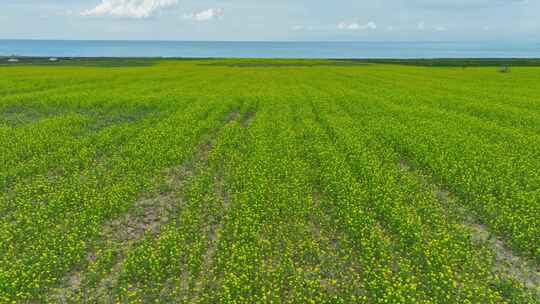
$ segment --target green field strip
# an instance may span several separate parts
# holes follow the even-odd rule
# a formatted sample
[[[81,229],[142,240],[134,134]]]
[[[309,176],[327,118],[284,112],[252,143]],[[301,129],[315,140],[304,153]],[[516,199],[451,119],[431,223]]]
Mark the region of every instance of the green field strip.
[[[515,137],[517,142],[511,142],[510,137],[504,142],[492,142],[496,136],[480,120],[475,125],[473,121],[468,121],[466,125],[452,119],[436,120],[406,117],[408,110],[403,107],[387,108],[385,114],[379,111],[384,110],[384,104],[378,102],[376,120],[366,119],[367,126],[406,157],[415,161],[417,165],[425,168],[445,184],[450,185],[452,190],[465,202],[478,212],[478,216],[498,232],[508,236],[513,246],[519,247],[521,251],[529,255],[535,256],[538,249],[536,240],[538,236],[536,218],[531,216],[539,206],[535,201],[539,177],[535,168],[538,162],[537,147],[529,143],[535,138]],[[348,105],[347,112],[366,116],[366,110],[371,111],[368,107],[364,107],[361,113]],[[384,120],[385,115],[390,115],[388,120]],[[506,134],[498,133],[500,138]],[[417,144],[422,139],[422,145]],[[515,219],[519,214],[520,220]]]
[[[512,103],[503,104],[492,101],[495,99],[476,98],[470,94],[442,93],[445,89],[435,89],[427,87],[421,79],[417,82],[412,82],[395,77],[391,77],[382,73],[375,73],[371,74],[367,73],[349,74],[340,71],[340,73],[335,73],[336,76],[345,77],[356,84],[354,90],[405,105],[413,106],[420,104],[442,108],[448,111],[452,111],[458,113],[467,113],[484,119],[488,119],[503,126],[528,130],[537,132],[539,127],[537,111],[517,107]],[[353,93],[351,85],[347,85],[347,90]],[[370,86],[370,83],[377,83],[377,86]],[[332,79],[328,77],[329,82]]]
[[[126,73],[121,71],[110,73],[104,76],[102,71],[91,69],[85,72],[75,71],[64,76],[55,79],[56,87],[46,91],[36,92],[26,90],[22,93],[14,94],[0,98],[0,109],[4,112],[17,107],[29,108],[36,111],[52,109],[59,110],[71,105],[75,111],[86,105],[92,109],[99,105],[107,106],[112,102],[118,105],[130,104],[154,96],[154,101],[150,102],[146,101],[146,105],[157,104],[164,104],[174,96],[182,96],[171,92],[180,93],[175,85],[180,84],[183,92],[192,92],[196,88],[206,84],[211,86],[208,82],[213,82],[221,78],[219,76],[201,80],[197,82],[190,82],[189,79],[197,75],[193,70],[180,69],[178,73],[167,72],[152,70],[147,73],[133,72]],[[82,84],[69,85],[73,79],[79,79],[78,74],[85,78],[90,78]],[[63,107],[57,107],[60,102]],[[163,97],[170,97],[162,101]]]
[[[100,223],[107,218],[123,212],[135,199],[137,193],[149,186],[149,177],[156,174],[160,168],[168,167],[190,154],[198,138],[220,123],[220,118],[229,105],[218,103],[212,111],[199,105],[191,108],[186,112],[178,113],[143,130],[120,150],[110,157],[107,163],[90,169],[82,175],[78,172],[70,177],[62,178],[59,184],[53,187],[37,184],[44,192],[38,206],[29,195],[28,201],[18,198],[18,204],[23,203],[29,207],[21,209],[15,214],[17,220],[6,223],[6,229],[2,231],[2,237],[7,240],[17,240],[16,247],[2,248],[5,253],[2,257],[4,268],[0,275],[11,275],[18,274],[17,278],[7,277],[0,279],[0,296],[5,297],[15,296],[10,293],[11,288],[26,290],[27,294],[19,297],[35,297],[45,286],[31,284],[33,280],[43,281],[53,279],[75,261],[83,259],[89,245],[88,241],[98,234]],[[51,254],[60,259],[53,264],[42,254]],[[25,225],[29,216],[34,219],[32,225]],[[164,146],[159,146],[152,142],[169,142]],[[58,213],[63,213],[63,218],[59,219],[54,216]],[[49,242],[37,242],[37,236]],[[27,248],[22,254],[18,248]],[[25,265],[34,265],[30,269]],[[61,256],[54,252],[62,252]],[[43,258],[36,257],[39,253]]]
[[[224,228],[225,236],[218,249],[217,277],[219,278],[216,290],[210,289],[205,295],[205,301],[231,301],[236,298],[241,298],[247,301],[277,301],[286,302],[295,299],[301,301],[325,299],[327,295],[321,287],[323,276],[316,269],[317,262],[308,257],[319,255],[312,229],[313,223],[309,216],[312,202],[310,184],[303,182],[310,175],[302,174],[307,168],[299,157],[300,152],[295,146],[296,139],[295,132],[287,125],[298,116],[291,109],[298,105],[291,99],[275,101],[261,101],[262,105],[238,152],[229,151],[226,155],[238,155],[238,161],[232,162],[233,168],[228,169],[232,196],[235,203],[229,211],[230,217]],[[278,108],[280,116],[273,116]]]
[[[340,231],[341,257],[353,265],[352,269],[356,275],[357,279],[356,283],[346,282],[339,282],[345,292],[326,302],[335,301],[345,303],[353,301],[414,301],[418,302],[427,301],[430,297],[418,289],[419,283],[418,278],[413,273],[413,267],[408,261],[393,251],[394,245],[387,233],[376,219],[375,215],[369,206],[369,201],[364,191],[358,186],[358,182],[350,170],[345,160],[328,138],[324,130],[314,121],[304,121],[307,133],[313,136],[311,144],[306,146],[311,152],[309,156],[318,175],[316,184],[325,195],[326,199],[321,200],[322,209],[331,220],[333,227]],[[341,262],[335,261],[336,265]]]
[[[4,167],[0,173],[0,189],[9,190],[18,185],[23,185],[33,178],[47,177],[52,179],[63,175],[68,175],[76,171],[81,171],[89,167],[92,163],[98,162],[120,146],[123,141],[133,136],[145,126],[157,121],[155,114],[138,113],[128,118],[126,123],[124,117],[117,118],[109,116],[107,120],[94,116],[90,116],[74,113],[55,117],[47,118],[20,128],[4,128],[0,135],[4,143],[1,150]]]
[[[411,167],[407,161],[401,159],[400,164],[401,169],[415,178],[429,191],[433,192],[442,205],[446,206],[450,212],[459,218],[460,225],[471,235],[471,240],[490,250],[493,257],[492,267],[495,274],[507,280],[516,282],[531,292],[536,301],[540,301],[540,274],[537,272],[540,267],[534,260],[521,256],[515,252],[505,243],[506,241],[497,236],[490,228],[480,223],[468,209],[457,199],[455,195],[443,187],[436,184],[431,181],[427,177],[423,176],[421,171]]]
[[[167,101],[170,103],[171,98],[165,98],[166,86],[159,93],[150,88],[138,89],[132,84],[128,86],[120,85],[115,89],[99,90],[100,86],[83,90],[78,89],[71,91],[61,88],[58,89],[58,94],[51,94],[46,92],[42,94],[30,94],[25,97],[18,95],[11,98],[2,98],[0,105],[1,109],[0,116],[4,123],[9,123],[10,116],[18,115],[29,112],[33,115],[22,121],[17,124],[17,121],[11,122],[13,126],[23,125],[27,121],[31,122],[34,120],[44,117],[62,114],[66,112],[99,113],[94,109],[100,109],[101,113],[106,113],[110,111],[118,111],[121,109],[126,109],[126,105],[134,105],[141,109],[150,109],[163,107],[167,107]],[[132,94],[121,95],[127,89],[131,90]],[[111,99],[111,96],[118,96],[122,96]],[[57,106],[62,103],[62,107]]]
[[[44,162],[60,168],[70,170],[70,166],[65,161],[72,161],[72,155],[81,153],[91,154],[95,152],[94,144],[104,149],[114,149],[115,145],[107,145],[108,139],[102,139],[101,136],[107,136],[108,129],[129,132],[135,130],[126,126],[119,125],[123,120],[132,121],[136,124],[140,123],[140,119],[146,116],[158,118],[159,116],[171,111],[172,106],[183,108],[199,100],[186,98],[179,101],[172,93],[167,98],[163,98],[167,90],[158,92],[147,88],[148,92],[152,91],[153,99],[160,102],[152,102],[148,97],[138,96],[136,101],[130,96],[115,100],[115,104],[109,105],[94,101],[87,105],[88,110],[77,110],[81,113],[68,113],[51,117],[32,123],[15,128],[3,125],[0,129],[0,136],[5,144],[0,148],[2,152],[0,158],[5,165],[0,173],[6,183],[13,184],[14,177],[22,178],[26,176],[43,174],[53,169]],[[101,109],[100,113],[95,110],[98,105]],[[198,85],[203,85],[208,83],[199,81]],[[77,155],[81,157],[89,157],[89,155]],[[126,89],[118,89],[119,93]],[[112,94],[109,90],[104,94]]]
[[[82,80],[74,75],[69,76],[71,77],[66,76],[59,78],[55,78],[51,80],[47,77],[47,83],[43,84],[36,83],[36,81],[31,81],[28,77],[23,77],[16,79],[11,78],[9,82],[4,80],[0,84],[3,87],[1,91],[0,100],[8,100],[20,97],[23,101],[25,97],[34,96],[46,96],[49,94],[57,94],[66,90],[96,89],[105,85],[110,84],[111,79],[96,78],[92,77],[87,79]]]
[[[97,69],[87,68],[83,69],[77,68],[65,68],[57,69],[45,68],[37,66],[29,66],[18,69],[10,68],[4,68],[0,66],[0,70],[4,76],[0,81],[0,99],[5,96],[17,94],[36,93],[42,92],[50,90],[56,91],[60,87],[70,88],[93,83],[105,85],[114,77],[115,80],[126,81],[133,80],[136,75],[139,78],[145,74],[140,73],[146,71],[149,72],[153,70],[145,69],[134,70],[128,69],[118,69],[107,71],[106,75],[102,69]],[[151,81],[153,77],[143,77]]]
[[[300,301],[309,302],[325,302],[362,299],[366,296],[361,279],[353,283],[344,281],[340,275],[342,271],[351,277],[360,278],[360,268],[348,255],[351,249],[346,248],[333,251],[334,242],[323,238],[330,236],[334,239],[344,239],[322,229],[323,209],[318,209],[321,199],[316,194],[310,180],[312,169],[303,160],[303,142],[297,122],[301,119],[303,108],[292,98],[274,102],[257,113],[257,118],[249,133],[249,138],[242,147],[247,156],[240,167],[232,170],[234,193],[238,193],[237,208],[232,211],[226,235],[237,235],[223,242],[220,252],[223,258],[220,275],[221,288],[207,293],[207,301],[229,301],[240,296],[247,301],[288,302]],[[230,249],[241,247],[233,258],[229,256]],[[248,273],[241,271],[242,263],[248,263]],[[323,267],[331,265],[339,269],[334,271]],[[282,109],[279,116],[274,116],[275,109]],[[339,257],[345,260],[328,260]],[[249,168],[258,168],[256,172]],[[268,185],[264,189],[259,185]],[[302,179],[310,182],[301,183]],[[347,290],[346,294],[338,293]]]
[[[444,74],[438,71],[426,73],[416,77],[410,74],[408,76],[431,88],[433,90],[441,89],[439,95],[466,96],[473,100],[487,100],[496,102],[498,104],[511,106],[521,109],[532,111],[538,111],[540,108],[536,83],[538,81],[535,69],[519,68],[514,73],[504,74],[499,73],[495,74],[494,70],[488,69],[480,69],[471,74],[467,72],[463,73],[456,73],[450,78],[446,76],[448,71],[444,70]]]
[[[353,141],[364,138],[357,132],[365,132],[360,129],[356,129],[356,135],[354,124],[348,123],[342,114],[336,117],[328,116],[328,122],[336,121],[335,125],[327,126],[337,132],[330,136],[338,139],[338,144],[340,138],[349,145],[346,149],[351,167],[359,177],[368,194],[373,197],[372,206],[375,217],[391,235],[392,239],[397,243],[396,251],[402,253],[415,267],[426,293],[440,300],[462,301],[466,295],[447,289],[458,284],[463,286],[463,292],[469,288],[471,293],[478,286],[484,285],[486,300],[495,295],[501,295],[499,290],[490,288],[486,281],[496,282],[489,271],[484,270],[484,254],[480,251],[476,251],[468,240],[465,229],[457,229],[452,225],[448,226],[448,221],[456,223],[456,218],[448,218],[444,211],[429,194],[419,191],[416,183],[405,176],[400,176],[396,166],[387,160],[365,159],[376,155],[385,156],[385,150],[378,148],[378,143],[366,135],[366,142],[360,141],[360,145],[356,146]],[[432,267],[443,261],[446,265],[448,273]],[[385,188],[377,188],[376,184],[385,184]],[[441,286],[441,290],[434,289],[436,285]],[[345,137],[348,131],[353,137]],[[371,153],[367,147],[377,150]],[[371,168],[366,164],[372,164],[376,167]],[[468,273],[462,271],[463,268],[468,269]],[[437,280],[432,280],[436,273]],[[384,173],[376,173],[382,169]],[[331,112],[325,111],[326,116]],[[481,292],[476,295],[481,297]],[[394,156],[389,154],[390,159]],[[527,300],[526,295],[522,297]]]
[[[506,105],[533,111],[539,110],[538,98],[537,94],[538,90],[536,85],[537,79],[536,69],[520,68],[514,73],[506,74],[498,73],[496,69],[489,68],[469,69],[471,70],[451,69],[413,68],[405,69],[395,68],[379,69],[374,73],[361,73],[365,76],[375,76],[383,84],[388,84],[398,86],[407,86],[411,89],[425,90],[436,92],[436,96],[447,96],[468,97],[472,100],[489,100],[502,105]],[[341,73],[345,72],[352,73],[342,69]],[[362,72],[361,69],[354,72]]]
[[[398,122],[408,114],[424,126],[430,123],[434,123],[447,124],[446,128],[438,126],[443,132],[450,132],[446,130],[451,126],[453,129],[466,130],[468,136],[473,138],[477,141],[486,141],[485,145],[492,145],[492,149],[497,150],[505,149],[508,156],[514,157],[518,156],[525,160],[529,160],[535,162],[539,159],[539,151],[536,144],[540,139],[537,134],[524,134],[508,128],[500,127],[493,123],[487,122],[481,119],[476,119],[465,114],[459,115],[435,108],[431,107],[421,107],[398,103],[386,100],[383,94],[368,94],[359,92],[354,96],[340,97],[340,101],[352,98],[357,99],[362,101],[369,100],[369,103],[364,103],[359,106],[370,111],[370,115],[384,115],[389,116],[393,113],[392,122]],[[517,174],[516,178],[520,179],[523,173],[534,175],[534,171]],[[350,103],[354,112],[355,103]]]
[[[447,89],[441,88],[432,88],[426,87],[422,78],[417,82],[409,82],[391,78],[382,74],[360,74],[354,80],[357,86],[353,87],[348,86],[347,90],[353,95],[359,91],[366,95],[371,95],[370,100],[377,100],[381,99],[405,106],[414,108],[420,106],[456,114],[466,114],[484,120],[488,120],[503,127],[514,130],[518,130],[526,136],[538,136],[538,131],[540,131],[540,116],[536,109],[528,109],[517,107],[512,103],[502,103],[494,101],[496,98],[491,99],[474,97],[469,94],[459,94],[455,92],[443,92]],[[350,74],[338,73],[337,76],[343,77],[345,76],[350,77],[355,76]],[[369,83],[377,83],[377,87],[370,86]],[[386,86],[386,90],[382,89]]]
[[[536,172],[532,169],[527,170],[525,166],[525,168],[520,170],[520,169],[517,164],[517,160],[515,157],[515,152],[510,151],[509,154],[513,159],[514,163],[513,162],[512,166],[508,168],[512,170],[515,172],[517,180],[523,180],[528,178],[532,181],[525,185],[530,188],[530,190],[525,190],[528,188],[526,188],[520,191],[533,191],[528,194],[531,199],[534,197],[535,182],[534,181],[535,177],[534,172]],[[394,115],[393,118],[392,123],[385,128],[382,128],[382,125],[376,126],[378,125],[371,125],[371,127],[374,127],[373,130],[379,130],[378,132],[385,137],[389,135],[383,135],[386,134],[392,134],[391,130],[392,130],[398,127],[399,125],[395,119],[398,116],[403,114],[397,114],[399,115]],[[437,127],[433,126],[428,129],[431,130],[444,130],[444,128],[450,128],[449,130],[454,130],[455,133],[456,127],[451,127],[452,123],[445,122],[445,123],[441,123],[440,129],[437,129]],[[400,131],[400,135],[396,134],[395,134],[391,136],[395,136],[393,140],[397,141],[397,145],[399,148],[399,142],[405,140],[403,139],[409,138],[402,135],[404,135],[403,131]],[[526,161],[527,162],[523,163],[525,165],[532,160],[533,162],[535,158],[529,158],[528,156],[531,152],[527,153],[521,152],[520,158],[524,161]],[[529,222],[528,224],[521,221],[520,222],[516,222],[515,224],[526,225],[529,227],[524,230],[526,231],[531,228],[535,228],[535,225]],[[495,168],[501,167],[501,163],[497,164],[495,164],[491,165],[491,169],[487,169],[488,170],[487,172],[493,171],[492,175],[493,173],[497,174],[497,171],[492,170]],[[433,145],[435,146],[440,145],[449,139],[453,137],[448,134],[444,141],[440,141],[436,144]],[[527,208],[533,208],[537,207],[537,204],[529,204],[528,203]],[[469,198],[466,193],[461,193],[463,199],[466,200]],[[477,142],[475,145],[470,145],[478,147],[479,143],[481,145],[486,145],[486,143]],[[499,204],[499,201],[494,201],[491,203],[497,203],[497,207],[495,208],[501,207],[503,206]],[[426,138],[425,135],[421,135],[421,137],[418,133],[417,136],[419,136],[416,140],[419,140],[419,138]],[[520,146],[517,144],[514,146],[519,147],[531,147],[530,145]],[[511,213],[516,213],[520,209],[514,209]],[[423,150],[424,149],[428,149],[430,147],[428,146],[422,146]],[[415,145],[415,148],[412,150],[420,148],[421,146]],[[494,151],[498,150],[498,146],[494,146]],[[430,138],[435,138],[440,135],[434,135]],[[453,160],[459,160],[464,158],[456,158]],[[490,165],[485,165],[481,166],[486,168]],[[534,246],[534,242],[530,242],[528,243]],[[378,117],[378,121],[381,121],[381,117]],[[531,213],[527,213],[527,211],[522,211],[526,213],[522,214],[529,214]],[[410,138],[409,140],[415,141],[415,139]],[[505,226],[500,226],[501,228],[505,228]],[[413,157],[413,156],[405,154],[407,155],[405,156],[409,156]],[[417,157],[421,155],[414,153],[418,156]],[[515,185],[515,182],[513,182],[512,185]],[[424,153],[423,155],[429,155],[425,153]],[[452,152],[452,149],[448,150]],[[487,157],[486,160],[490,160]],[[506,162],[502,162],[503,165]],[[457,174],[461,174],[458,171]],[[461,181],[462,183],[467,181]],[[498,185],[492,185],[496,187]],[[527,204],[524,201],[523,204]],[[535,218],[531,218],[532,221]],[[443,136],[445,135],[443,135],[439,133],[439,134]],[[525,174],[523,173],[527,174],[529,175],[523,175]],[[515,207],[515,202],[513,204]],[[364,114],[365,116],[365,112],[363,112]],[[468,135],[469,137],[472,135]],[[507,199],[505,198],[503,197],[503,199]],[[512,171],[508,172],[511,173]],[[516,189],[519,189],[519,185],[518,188]],[[531,236],[534,235],[533,233]],[[381,106],[380,103],[379,106]],[[348,111],[351,109],[347,110]],[[405,151],[400,151],[403,152]],[[523,170],[525,171],[520,171]],[[511,190],[514,191],[516,190]]]
[[[11,78],[0,83],[5,89],[1,91],[0,100],[14,100],[12,99],[27,100],[33,96],[41,97],[51,95],[57,95],[60,93],[72,91],[80,91],[97,89],[104,86],[108,86],[113,84],[117,86],[121,85],[126,86],[133,82],[138,82],[143,83],[145,78],[135,78],[126,73],[124,76],[129,76],[123,78],[118,75],[108,75],[104,77],[98,74],[81,73],[77,71],[70,71],[73,73],[65,73],[57,74],[53,79],[45,74],[41,76],[45,82],[44,84],[38,83],[36,77],[29,78],[23,77],[16,79]]]
[[[433,265],[434,269],[429,270],[420,266],[418,260],[422,255],[412,258],[414,254],[409,247],[405,246],[401,254],[399,249],[400,239],[395,239],[390,242],[389,238],[386,243],[373,240],[374,244],[386,244],[380,250],[390,257],[386,261],[377,256],[377,262],[369,260],[366,266],[367,270],[376,265],[376,269],[388,269],[388,273],[394,274],[397,278],[391,279],[382,277],[375,281],[387,282],[388,286],[379,290],[379,294],[375,294],[374,299],[392,299],[403,302],[422,302],[437,299],[447,301],[449,296],[453,299],[479,299],[483,297],[486,301],[491,295],[501,300],[501,295],[495,291],[484,290],[480,292],[475,291],[479,282],[478,278],[474,280],[465,281],[469,275],[474,278],[475,274],[461,274],[459,266],[457,273],[451,275],[451,279],[456,280],[462,279],[462,294],[453,289],[452,285],[445,286],[443,277],[437,276],[436,282],[429,282],[430,274],[442,271]],[[341,169],[348,167],[344,158],[339,166],[333,167],[333,171],[340,168],[335,174],[340,182],[332,183],[332,188],[338,185],[348,185],[352,189],[361,189],[357,194],[356,198],[347,205],[339,205],[338,210],[341,214],[336,218],[344,220],[350,219],[344,223],[350,225],[352,210],[355,210],[357,215],[359,209],[372,214],[372,222],[380,211],[375,211],[373,204],[366,195],[366,185],[357,185],[353,175],[348,172],[351,180],[339,180],[348,174]],[[368,244],[358,248],[359,253],[365,250],[365,246],[373,246],[365,235],[360,235],[356,232],[351,235],[353,239],[358,238],[363,244],[366,240]],[[340,151],[332,149],[321,156],[321,160],[329,159],[331,155],[339,155]],[[328,149],[329,144],[321,141],[321,151]],[[365,219],[365,215],[352,217],[356,220]],[[381,287],[365,284],[369,287],[376,290]],[[432,249],[434,256],[438,250],[435,245]],[[314,129],[310,129],[309,133],[317,133]],[[328,174],[321,168],[323,174]],[[373,293],[372,289],[367,291]],[[470,290],[469,294],[465,290]]]
[[[139,198],[129,210],[118,218],[105,223],[101,229],[99,239],[95,248],[91,250],[86,261],[81,269],[74,270],[64,279],[64,283],[57,289],[51,299],[76,303],[81,302],[107,301],[110,297],[114,298],[113,287],[116,283],[118,272],[123,268],[123,261],[131,250],[144,238],[150,239],[159,234],[160,231],[180,209],[185,207],[184,188],[194,179],[198,166],[205,166],[209,154],[212,148],[213,135],[208,135],[206,140],[196,148],[194,156],[178,167],[165,170],[166,175],[158,179],[163,181],[156,194],[152,193],[146,194],[147,197]],[[232,111],[227,118],[226,124],[236,119],[237,113]]]
[[[212,156],[212,161],[216,170],[214,174],[214,191],[218,196],[220,201],[222,202],[211,226],[208,232],[210,241],[204,254],[200,272],[196,277],[192,293],[189,297],[189,302],[194,303],[201,303],[204,297],[209,294],[209,289],[216,287],[218,283],[213,280],[215,280],[216,270],[215,264],[218,247],[223,234],[225,223],[228,217],[228,211],[231,206],[232,199],[226,184],[224,170],[226,170],[225,158],[226,146],[229,141],[220,141],[221,146],[216,147],[216,152]],[[241,109],[240,115],[241,119],[239,120],[240,130],[244,130],[250,127],[257,110],[257,104],[249,102]],[[230,130],[228,134],[223,134],[223,137],[230,136]]]
[[[505,128],[499,128],[495,125],[487,123],[479,119],[468,119],[463,121],[459,127],[461,129],[469,129],[468,133],[472,135],[483,136],[492,135],[486,138],[493,142],[495,147],[498,148],[495,144],[499,142],[504,143],[507,147],[509,155],[515,155],[516,149],[521,149],[519,155],[531,155],[534,162],[537,157],[533,156],[539,153],[534,151],[536,146],[534,143],[539,140],[537,135],[531,136],[525,135],[521,135]],[[423,120],[437,120],[452,121],[453,124],[463,119],[461,116],[455,115],[449,118],[447,113],[438,111],[435,107],[418,108],[412,105],[401,104],[392,108],[386,105],[390,105],[384,98],[384,94],[375,95],[363,93],[347,97],[362,100],[368,99],[374,101],[369,103],[360,105],[361,107],[369,109],[373,116],[376,110],[377,115],[385,115],[389,108],[392,112],[399,113],[392,118],[398,118],[406,113],[418,119],[419,123],[424,123]],[[440,113],[438,117],[433,114]],[[357,106],[352,103],[349,106]],[[419,109],[426,109],[421,111]]]
[[[243,118],[239,118],[227,124],[220,130],[212,144],[204,148],[209,155],[196,165],[194,177],[187,186],[185,193],[185,205],[177,214],[171,214],[171,220],[155,238],[148,238],[129,253],[119,274],[117,284],[113,285],[113,296],[119,301],[135,302],[157,300],[168,302],[191,298],[196,299],[201,289],[200,280],[204,280],[208,270],[201,267],[211,267],[213,260],[214,245],[220,234],[220,223],[230,202],[227,194],[222,188],[219,172],[219,159],[215,159],[222,141],[223,134],[242,123]],[[144,262],[146,258],[150,258],[155,264],[148,264]],[[238,116],[243,117],[242,112]]]

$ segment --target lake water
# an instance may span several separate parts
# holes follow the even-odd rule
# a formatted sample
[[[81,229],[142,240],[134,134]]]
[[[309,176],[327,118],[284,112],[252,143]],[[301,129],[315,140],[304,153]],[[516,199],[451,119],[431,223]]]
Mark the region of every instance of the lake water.
[[[540,43],[455,42],[191,42],[169,41],[93,41],[29,40],[0,40],[0,56],[25,56],[46,57],[50,56],[63,57],[199,57],[206,58],[210,57],[253,58],[426,58],[540,58]]]

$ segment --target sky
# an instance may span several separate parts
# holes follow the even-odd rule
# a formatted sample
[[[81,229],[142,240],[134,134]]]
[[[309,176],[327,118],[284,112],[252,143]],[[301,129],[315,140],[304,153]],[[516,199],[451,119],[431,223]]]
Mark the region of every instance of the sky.
[[[498,40],[525,41],[540,41],[540,0],[294,0],[79,0],[1,0],[0,5],[0,39],[152,40],[255,41],[494,41]]]

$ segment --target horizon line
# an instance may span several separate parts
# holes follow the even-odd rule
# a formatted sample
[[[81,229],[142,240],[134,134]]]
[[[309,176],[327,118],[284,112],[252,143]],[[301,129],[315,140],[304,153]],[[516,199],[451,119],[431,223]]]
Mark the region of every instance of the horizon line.
[[[0,41],[39,41],[86,42],[173,42],[202,43],[206,42],[223,43],[489,43],[497,42],[502,43],[540,43],[539,41],[519,40],[513,40],[509,39],[503,40],[490,39],[484,40],[186,40],[152,39],[68,39],[30,38],[0,38]]]

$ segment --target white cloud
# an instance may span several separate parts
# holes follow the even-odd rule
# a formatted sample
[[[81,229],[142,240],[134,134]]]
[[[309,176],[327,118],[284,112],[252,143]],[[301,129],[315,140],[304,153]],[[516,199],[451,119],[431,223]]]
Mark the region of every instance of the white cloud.
[[[377,29],[377,25],[373,22],[368,22],[368,23],[364,25],[364,29],[368,29],[373,30]]]
[[[357,30],[359,28],[359,24],[354,22],[352,23],[345,22],[341,22],[338,24],[338,28],[341,30]]]
[[[341,30],[346,30],[355,31],[362,30],[360,31],[369,30],[373,30],[377,29],[377,25],[373,22],[371,21],[367,23],[362,25],[356,22],[347,22],[343,21],[338,24],[338,28]]]
[[[86,16],[108,16],[124,18],[146,18],[150,17],[162,9],[172,7],[178,5],[178,0],[101,0],[101,3],[92,9],[82,12],[81,15]]]
[[[202,11],[184,15],[184,19],[202,22],[203,21],[208,21],[216,19],[223,19],[224,15],[222,10],[220,9],[208,8],[210,9],[207,9]]]
[[[417,24],[417,28],[420,30],[424,30],[426,28],[426,24],[425,21],[421,21]]]

